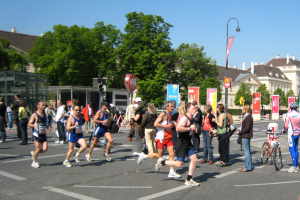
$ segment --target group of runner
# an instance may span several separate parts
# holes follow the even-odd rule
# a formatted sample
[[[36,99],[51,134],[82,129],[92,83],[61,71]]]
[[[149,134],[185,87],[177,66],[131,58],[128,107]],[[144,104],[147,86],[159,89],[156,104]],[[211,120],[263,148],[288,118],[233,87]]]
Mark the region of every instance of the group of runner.
[[[95,124],[95,129],[92,136],[92,141],[89,146],[84,138],[83,133],[84,118],[81,113],[81,109],[79,105],[74,105],[71,110],[66,122],[66,130],[67,134],[68,148],[65,159],[62,164],[66,167],[72,167],[71,159],[74,159],[76,163],[80,162],[80,157],[79,159],[81,153],[86,153],[85,155],[87,162],[92,160],[93,151],[98,142],[100,137],[105,137],[106,143],[104,153],[105,158],[107,161],[111,161],[110,150],[113,142],[112,135],[108,130],[107,125],[109,119],[108,104],[103,104],[98,112],[94,115],[93,121]],[[33,142],[36,150],[31,151],[32,158],[32,162],[31,166],[34,168],[39,168],[40,166],[38,159],[39,154],[48,151],[47,130],[49,127],[49,121],[47,116],[45,112],[46,102],[40,101],[37,105],[37,109],[31,116],[27,125],[32,128]],[[73,156],[76,144],[77,144],[81,147],[76,152],[74,158]]]

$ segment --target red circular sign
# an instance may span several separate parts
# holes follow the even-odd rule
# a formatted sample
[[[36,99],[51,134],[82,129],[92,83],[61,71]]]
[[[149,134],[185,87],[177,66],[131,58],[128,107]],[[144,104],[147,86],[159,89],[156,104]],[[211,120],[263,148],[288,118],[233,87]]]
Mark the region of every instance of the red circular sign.
[[[136,88],[136,78],[134,74],[127,74],[125,75],[124,84],[126,88],[129,92],[133,92]]]

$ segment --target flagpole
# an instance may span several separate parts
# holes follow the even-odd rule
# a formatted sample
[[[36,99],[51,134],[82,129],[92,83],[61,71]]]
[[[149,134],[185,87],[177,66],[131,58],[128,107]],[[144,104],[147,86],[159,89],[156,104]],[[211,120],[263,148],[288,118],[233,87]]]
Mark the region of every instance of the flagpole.
[[[237,26],[235,30],[236,32],[240,32],[239,21],[236,17],[230,17],[227,22],[226,27],[226,63],[225,67],[226,65],[226,70],[224,71],[226,71],[225,75],[226,77],[228,73],[227,69],[228,71],[228,63],[229,51],[228,51],[229,49],[228,44],[229,44],[228,40],[229,36],[228,37],[229,24],[230,22],[235,20],[237,24]],[[227,118],[228,110],[228,89],[229,88],[225,87],[225,110],[226,116]],[[226,122],[226,117],[225,120]]]

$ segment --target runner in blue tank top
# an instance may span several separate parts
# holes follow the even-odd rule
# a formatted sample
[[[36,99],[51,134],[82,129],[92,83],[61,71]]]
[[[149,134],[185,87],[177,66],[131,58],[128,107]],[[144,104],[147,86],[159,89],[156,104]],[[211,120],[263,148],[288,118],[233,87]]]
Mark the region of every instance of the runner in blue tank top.
[[[108,133],[108,123],[109,119],[108,106],[105,104],[104,103],[101,107],[101,108],[95,115],[93,120],[96,126],[95,125],[95,130],[94,130],[92,142],[90,146],[89,151],[86,155],[87,160],[90,161],[92,160],[92,156],[94,147],[96,146],[99,141],[99,138],[104,136],[107,142],[105,147],[104,154],[106,161],[111,161],[110,150],[113,142],[112,135],[109,131]]]
[[[74,151],[74,148],[77,142],[80,144],[80,148],[76,153],[74,158],[77,164],[78,163],[80,162],[79,157],[80,153],[84,152],[87,148],[87,144],[84,138],[83,137],[83,130],[84,120],[81,114],[81,110],[79,105],[78,107],[77,105],[73,107],[73,111],[70,115],[67,121],[67,124],[66,129],[68,132],[68,150],[65,161],[64,160],[63,165],[66,167],[72,167],[72,165],[70,162],[70,160]]]

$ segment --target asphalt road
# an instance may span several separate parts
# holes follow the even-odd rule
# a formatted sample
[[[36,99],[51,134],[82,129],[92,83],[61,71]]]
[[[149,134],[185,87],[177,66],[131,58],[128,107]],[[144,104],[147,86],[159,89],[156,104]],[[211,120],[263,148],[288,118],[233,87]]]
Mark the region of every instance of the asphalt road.
[[[136,157],[132,156],[133,143],[128,143],[126,130],[114,136],[115,144],[112,152],[113,162],[104,162],[103,151],[101,147],[97,148],[94,155],[95,160],[89,164],[82,158],[82,162],[71,168],[65,168],[62,164],[66,151],[66,145],[58,145],[53,143],[54,138],[49,138],[49,151],[40,156],[41,169],[34,169],[30,167],[31,159],[29,151],[33,149],[33,145],[19,146],[15,136],[15,131],[10,131],[8,142],[0,144],[0,200],[66,200],[70,199],[91,200],[117,200],[125,199],[132,200],[136,199],[143,200],[159,199],[168,200],[190,200],[203,199],[207,200],[224,199],[238,199],[249,200],[276,199],[300,200],[300,174],[291,174],[287,173],[290,161],[287,151],[286,135],[281,138],[281,144],[284,156],[284,168],[276,173],[273,166],[267,165],[262,165],[258,162],[260,146],[266,138],[265,132],[268,121],[255,122],[254,128],[255,136],[252,142],[253,157],[256,167],[254,171],[249,173],[243,173],[237,172],[243,163],[242,153],[239,145],[236,144],[236,135],[231,137],[231,159],[232,165],[224,168],[206,164],[198,165],[196,172],[195,179],[201,182],[200,187],[190,187],[184,186],[184,178],[177,180],[167,179],[168,169],[163,167],[159,172],[154,172],[155,160],[145,160],[142,166],[137,166]],[[185,177],[187,168],[187,163],[183,168],[176,170]],[[217,148],[214,148],[214,153],[217,158]],[[213,146],[217,147],[216,139]]]

